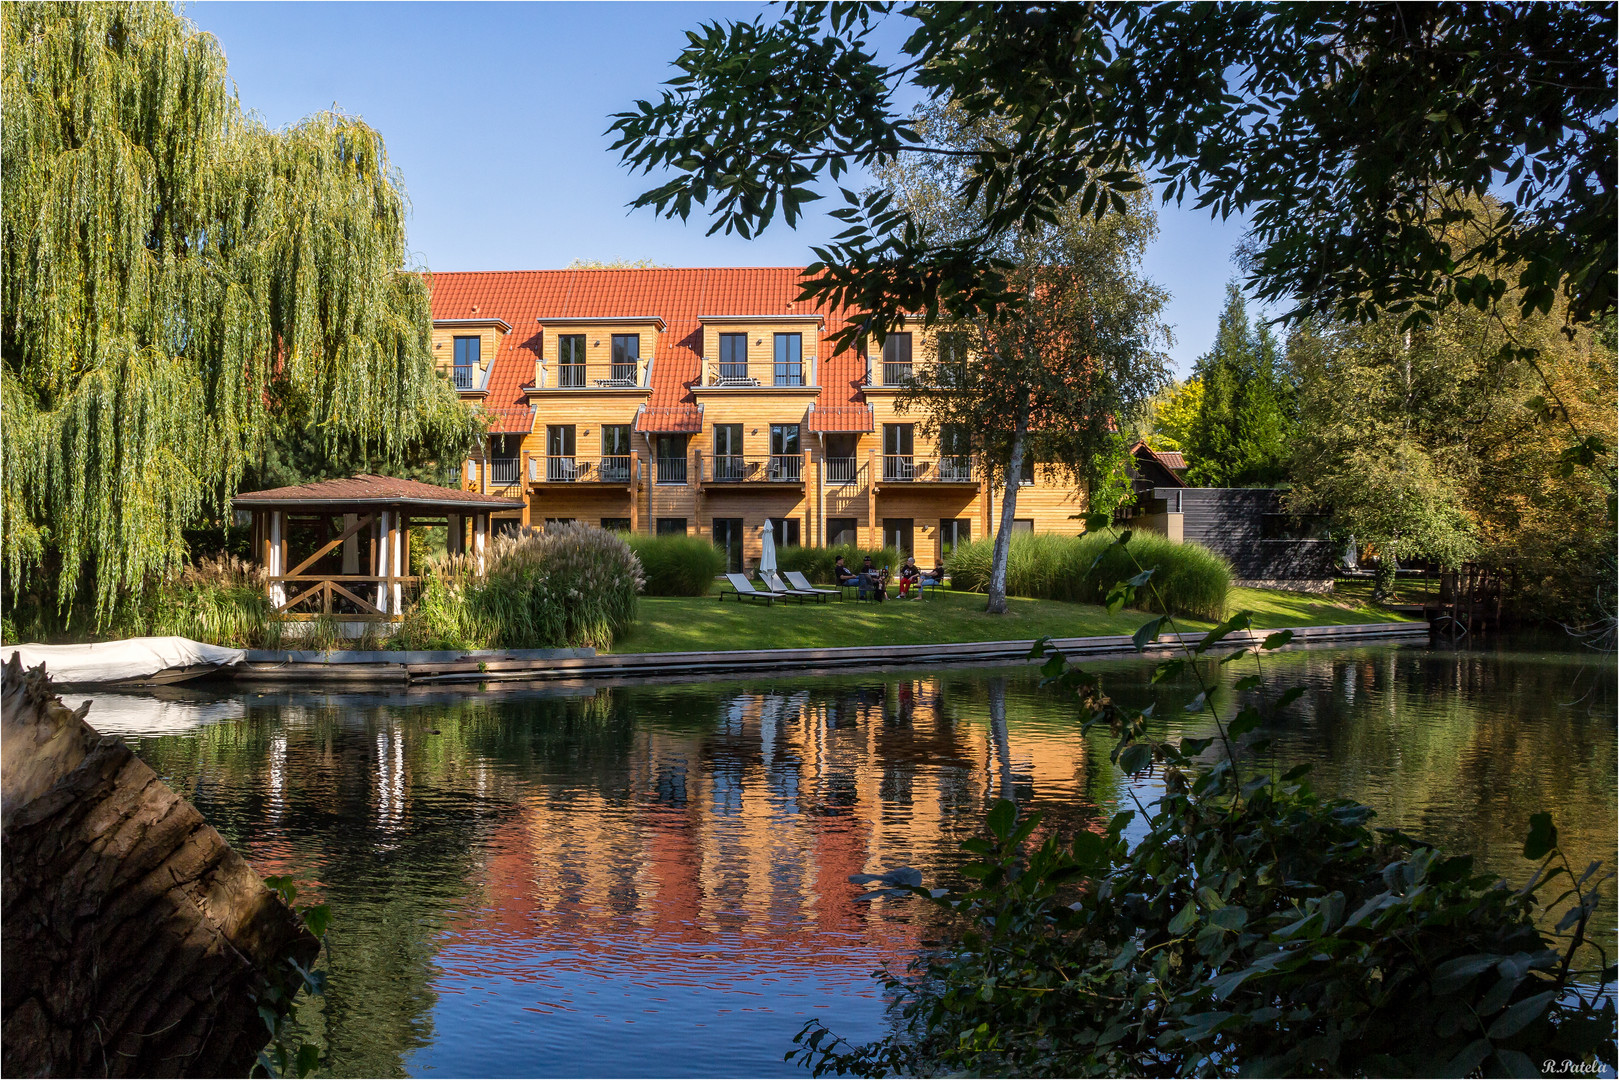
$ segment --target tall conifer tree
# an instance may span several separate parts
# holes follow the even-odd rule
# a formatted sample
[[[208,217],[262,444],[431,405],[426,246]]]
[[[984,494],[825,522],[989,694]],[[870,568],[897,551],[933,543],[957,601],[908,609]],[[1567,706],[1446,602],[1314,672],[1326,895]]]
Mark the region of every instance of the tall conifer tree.
[[[1191,483],[1214,487],[1271,486],[1285,479],[1294,392],[1274,337],[1267,326],[1251,327],[1240,287],[1234,282],[1228,285],[1226,306],[1221,316],[1213,349],[1198,360],[1195,371],[1203,386],[1202,401],[1186,447]]]
[[[356,119],[328,112],[276,133],[242,113],[219,44],[162,3],[7,3],[0,7],[3,84],[0,388],[3,392],[3,557],[11,589],[42,570],[51,576],[63,607],[86,584],[101,614],[183,559],[182,529],[205,514],[222,515],[246,466],[260,455],[277,424],[310,427],[335,448],[367,443],[386,462],[422,445],[456,448],[469,434],[471,418],[430,362],[428,281],[406,270],[405,197],[378,133]]]

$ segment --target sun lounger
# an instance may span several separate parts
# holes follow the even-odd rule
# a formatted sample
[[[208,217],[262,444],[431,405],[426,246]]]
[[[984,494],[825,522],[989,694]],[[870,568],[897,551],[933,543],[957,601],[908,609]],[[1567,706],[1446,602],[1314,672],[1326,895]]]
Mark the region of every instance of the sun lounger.
[[[761,574],[761,579],[771,590],[784,593],[797,598],[802,602],[807,599],[813,598],[820,602],[824,602],[832,590],[824,592],[810,587],[801,588],[794,585],[789,585],[783,581],[780,575],[773,572],[767,575]]]
[[[813,586],[801,572],[789,571],[783,574],[792,587],[801,591],[813,592],[823,596],[836,596],[842,601],[842,590],[838,588],[826,588]]]
[[[725,577],[735,591],[734,595],[739,599],[762,600],[766,602],[767,606],[776,599],[785,598],[788,594],[779,592],[760,590],[755,588],[745,575],[737,573],[727,573]],[[721,592],[718,597],[723,600],[727,593]]]

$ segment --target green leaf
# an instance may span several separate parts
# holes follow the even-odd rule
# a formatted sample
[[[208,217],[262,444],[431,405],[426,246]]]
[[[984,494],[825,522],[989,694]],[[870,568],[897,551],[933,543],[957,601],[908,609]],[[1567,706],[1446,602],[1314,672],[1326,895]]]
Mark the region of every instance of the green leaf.
[[[1273,707],[1273,711],[1279,711],[1306,693],[1308,687],[1296,686],[1288,689],[1281,694]]]
[[[999,839],[1005,840],[1012,832],[1015,827],[1017,818],[1017,807],[1012,801],[999,799],[987,816],[986,824],[990,832]]]
[[[1151,764],[1152,756],[1151,746],[1140,743],[1135,743],[1125,748],[1119,755],[1118,764],[1123,771],[1129,774],[1134,774],[1145,769]]]
[[[1557,990],[1549,990],[1521,1000],[1508,1007],[1490,1026],[1487,1032],[1488,1037],[1495,1040],[1507,1039],[1518,1033],[1543,1014],[1557,994]]]
[[[305,926],[317,939],[323,938],[330,923],[331,915],[331,907],[327,904],[320,904],[305,909],[301,915]]]
[[[312,1044],[305,1043],[300,1046],[294,1064],[294,1068],[298,1077],[305,1077],[312,1075],[320,1067],[320,1052],[318,1047]]]
[[[1144,652],[1146,645],[1157,640],[1162,626],[1167,617],[1161,616],[1142,625],[1135,633],[1132,639],[1137,652]]]
[[[1255,729],[1260,725],[1261,718],[1257,708],[1250,706],[1241,710],[1229,723],[1227,727],[1228,737],[1235,738]]]
[[[1493,968],[1503,958],[1496,954],[1471,954],[1444,962],[1434,969],[1433,978],[1434,993],[1442,995],[1454,992],[1475,976]]]
[[[1224,622],[1211,629],[1195,647],[1195,652],[1200,654],[1217,644],[1232,633],[1248,629],[1250,625],[1250,613],[1246,611],[1240,611]]]
[[[1151,681],[1155,684],[1161,681],[1175,677],[1185,668],[1187,661],[1183,659],[1176,659],[1159,664],[1155,670]]]
[[[1195,902],[1189,899],[1184,906],[1168,925],[1166,930],[1173,936],[1182,936],[1197,922],[1197,912]]]
[[[1557,832],[1549,813],[1541,812],[1530,816],[1530,829],[1524,844],[1523,855],[1526,859],[1539,860],[1557,847]]]
[[[1292,641],[1294,637],[1294,630],[1284,630],[1267,635],[1260,647],[1265,650],[1271,650],[1282,647]]]
[[[1087,532],[1100,530],[1108,527],[1111,523],[1111,515],[1105,512],[1092,512],[1085,515],[1084,520],[1084,525]]]

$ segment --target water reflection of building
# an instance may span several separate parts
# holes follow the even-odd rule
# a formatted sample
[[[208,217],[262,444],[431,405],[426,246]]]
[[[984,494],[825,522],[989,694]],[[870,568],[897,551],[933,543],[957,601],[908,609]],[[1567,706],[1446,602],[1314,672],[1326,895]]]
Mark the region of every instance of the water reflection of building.
[[[847,876],[909,863],[936,875],[957,862],[959,841],[980,831],[983,812],[994,799],[1013,791],[1027,800],[1042,790],[1069,798],[1084,789],[1084,743],[1078,736],[1021,741],[1008,737],[1003,700],[952,703],[941,680],[923,679],[878,686],[780,694],[743,691],[720,702],[714,724],[696,728],[638,727],[621,787],[529,782],[487,845],[487,905],[479,916],[509,933],[531,937],[538,919],[550,930],[643,931],[697,939],[714,933],[779,934],[808,930],[855,934],[871,923],[870,908],[850,903],[861,891]]]

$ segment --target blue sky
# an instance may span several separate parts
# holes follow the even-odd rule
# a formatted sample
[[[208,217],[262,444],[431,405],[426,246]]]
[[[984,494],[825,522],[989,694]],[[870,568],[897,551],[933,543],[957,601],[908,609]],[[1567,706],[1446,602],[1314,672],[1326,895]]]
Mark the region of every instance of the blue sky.
[[[683,224],[626,206],[648,184],[620,166],[604,133],[611,114],[657,93],[684,41],[684,31],[706,20],[751,18],[760,6],[747,3],[193,3],[182,9],[197,25],[220,39],[244,106],[278,129],[334,104],[380,130],[411,197],[410,241],[419,261],[433,271],[562,268],[574,259],[647,259],[665,265],[800,265],[810,260],[809,248],[837,231],[823,214],[808,213],[795,232],[777,222],[758,240],[705,235],[706,218]],[[1161,237],[1147,258],[1147,273],[1173,294],[1169,315],[1177,340],[1173,353],[1183,375],[1212,341],[1241,226],[1171,206],[1160,210]],[[904,36],[898,24],[885,37],[894,44]]]

